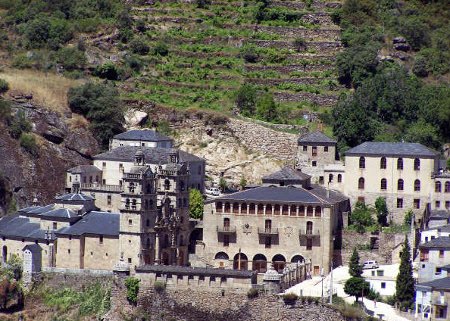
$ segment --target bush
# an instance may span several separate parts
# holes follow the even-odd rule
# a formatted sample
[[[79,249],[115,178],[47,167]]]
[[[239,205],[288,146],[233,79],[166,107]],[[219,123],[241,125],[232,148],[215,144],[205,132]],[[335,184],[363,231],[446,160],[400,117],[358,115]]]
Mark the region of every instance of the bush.
[[[257,49],[252,46],[246,46],[241,49],[240,55],[244,60],[245,62],[250,63],[255,63],[259,61],[259,55],[256,50]]]
[[[59,50],[56,54],[56,61],[63,66],[66,70],[71,71],[77,69],[83,69],[87,61],[86,57],[84,52],[79,50],[78,48],[71,47],[67,47]]]
[[[149,53],[150,49],[150,48],[143,39],[139,38],[134,38],[130,43],[130,48],[133,53],[141,55],[145,55]]]
[[[9,101],[5,100],[0,97],[0,120],[4,120],[9,121],[11,118],[11,105]]]
[[[27,152],[34,156],[37,156],[38,154],[38,148],[36,140],[33,134],[27,133],[22,133],[19,140],[20,144],[20,146],[24,148]]]
[[[236,93],[236,98],[235,100],[236,106],[241,114],[245,116],[253,116],[255,112],[256,107],[257,95],[256,88],[250,84],[243,84]]]
[[[251,299],[257,298],[259,295],[259,291],[257,289],[253,288],[252,288],[248,290],[247,295],[248,298]]]
[[[164,291],[165,291],[166,286],[164,282],[159,281],[155,281],[154,286],[155,291],[159,293],[163,292]]]
[[[287,304],[293,305],[298,300],[299,296],[297,294],[290,292],[289,293],[283,294],[282,298],[286,305]]]
[[[2,94],[8,91],[9,90],[9,86],[8,82],[3,79],[0,78],[0,94]]]
[[[298,52],[299,52],[303,51],[307,49],[307,43],[305,39],[300,37],[298,38],[297,38],[293,41],[293,45],[297,51]]]
[[[162,56],[166,56],[169,54],[169,50],[167,45],[161,42],[158,42],[153,49],[153,54],[156,55]]]
[[[204,200],[202,195],[200,191],[194,188],[190,188],[192,189],[189,189],[189,213],[191,218],[198,219],[202,219],[203,217]]]
[[[31,123],[27,120],[24,112],[23,111],[19,111],[14,118],[9,127],[9,132],[11,136],[12,137],[16,139],[20,137],[22,133],[31,131],[32,127]]]
[[[139,286],[140,280],[136,278],[132,277],[129,277],[125,279],[125,285],[127,289],[127,299],[130,303],[135,304],[137,304],[137,299],[139,290]]]
[[[94,75],[100,78],[111,80],[118,80],[119,78],[119,72],[116,66],[111,62],[108,62],[104,64],[96,67],[94,71]]]

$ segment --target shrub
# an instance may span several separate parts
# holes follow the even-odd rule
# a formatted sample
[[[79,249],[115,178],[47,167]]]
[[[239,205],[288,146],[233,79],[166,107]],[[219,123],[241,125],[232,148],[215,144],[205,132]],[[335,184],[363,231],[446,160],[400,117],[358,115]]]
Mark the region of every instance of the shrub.
[[[9,121],[11,118],[11,106],[9,101],[5,100],[0,97],[0,120],[4,120]]]
[[[127,299],[130,303],[135,304],[137,303],[137,299],[139,290],[139,286],[140,280],[136,278],[132,277],[129,277],[125,279],[125,285],[127,289]]]
[[[94,75],[99,77],[100,78],[111,80],[118,80],[119,78],[119,72],[116,66],[111,62],[108,62],[102,65],[98,66],[97,66],[94,72]]]
[[[0,94],[2,94],[8,91],[9,90],[9,86],[8,82],[3,79],[0,78]]]
[[[158,42],[153,49],[153,53],[154,55],[167,56],[169,52],[168,46],[165,44],[161,42]]]
[[[150,48],[143,39],[139,38],[134,38],[130,43],[130,48],[133,53],[141,55],[145,55],[149,53],[150,49]]]
[[[285,304],[289,304],[293,305],[298,299],[299,298],[297,294],[290,292],[289,293],[283,294],[283,296],[282,297],[285,303]]]
[[[125,59],[125,63],[127,67],[136,72],[138,72],[142,69],[143,65],[142,61],[137,57],[135,56],[126,56]]]
[[[252,46],[245,46],[247,47],[243,47],[240,53],[240,56],[248,63],[255,63],[259,61],[259,55],[256,50],[257,49]]]
[[[34,135],[29,133],[22,133],[19,140],[21,147],[22,147],[29,153],[34,156],[37,156],[38,154],[38,148]]]
[[[31,131],[32,127],[31,123],[27,120],[24,112],[23,111],[19,111],[14,118],[9,127],[9,131],[12,138],[18,139],[21,135],[23,132],[27,132]]]
[[[159,293],[163,293],[161,292],[165,291],[165,287],[166,287],[165,283],[160,281],[155,281],[154,286],[155,291]]]
[[[247,295],[248,298],[251,299],[257,298],[259,295],[259,291],[257,289],[253,288],[252,288],[248,290]]]
[[[298,37],[293,41],[293,45],[295,49],[299,52],[303,51],[307,49],[307,43],[305,39],[300,37]]]
[[[203,215],[204,201],[203,197],[200,191],[194,188],[190,188],[192,189],[189,189],[189,209],[190,217],[196,219],[202,219]]]
[[[62,65],[66,70],[71,71],[75,69],[83,69],[87,61],[86,57],[84,52],[79,50],[78,48],[71,47],[67,47],[59,50],[56,54],[56,61]]]

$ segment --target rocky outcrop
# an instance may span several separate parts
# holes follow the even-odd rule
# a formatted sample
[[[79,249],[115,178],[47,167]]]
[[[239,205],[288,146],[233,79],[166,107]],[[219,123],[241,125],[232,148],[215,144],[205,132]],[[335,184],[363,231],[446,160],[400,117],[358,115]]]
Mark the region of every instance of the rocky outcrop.
[[[70,125],[70,113],[63,115],[28,102],[17,101],[12,103],[12,110],[15,115],[18,111],[25,112],[26,119],[32,124],[32,129],[38,149],[36,155],[32,155],[20,146],[19,140],[12,138],[9,134],[9,129],[6,123],[2,122],[0,124],[0,173],[7,184],[4,193],[11,198],[9,202],[0,203],[0,215],[4,215],[10,206],[11,202],[15,202],[17,207],[22,207],[30,204],[35,196],[41,203],[50,203],[56,194],[62,192],[64,187],[65,171],[69,168],[81,164],[89,164],[92,156],[99,152],[99,145],[87,128],[83,127],[74,127]]]

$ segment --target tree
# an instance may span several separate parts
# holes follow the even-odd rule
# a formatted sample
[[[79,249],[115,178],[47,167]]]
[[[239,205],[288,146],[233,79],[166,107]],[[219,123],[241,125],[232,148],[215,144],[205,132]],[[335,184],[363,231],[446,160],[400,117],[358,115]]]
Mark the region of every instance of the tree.
[[[219,186],[222,191],[222,192],[226,192],[224,191],[228,188],[228,184],[226,180],[224,179],[226,178],[221,177],[219,181]]]
[[[109,143],[109,139],[113,136],[123,131],[124,115],[118,92],[114,87],[106,84],[96,84],[89,82],[78,87],[70,88],[68,92],[68,103],[71,110],[76,113],[84,115],[90,122],[90,128],[99,142],[106,148]]]
[[[145,55],[149,53],[150,49],[150,48],[143,39],[139,38],[134,38],[130,43],[130,48],[133,53],[141,55]]]
[[[140,280],[134,277],[127,277],[125,280],[125,285],[127,289],[127,299],[130,303],[135,304],[137,303],[138,294],[139,290],[139,286]]]
[[[242,115],[247,116],[253,116],[255,112],[257,96],[256,88],[250,84],[243,84],[236,93],[236,97],[235,102],[237,107]]]
[[[305,39],[300,37],[298,37],[293,41],[293,45],[297,51],[298,52],[304,51],[307,47],[307,43]]]
[[[377,217],[378,223],[382,226],[387,226],[388,209],[387,206],[385,198],[381,197],[378,197],[375,202],[375,208],[377,213]]]
[[[357,202],[354,209],[351,214],[350,218],[352,223],[356,228],[358,232],[362,233],[364,232],[366,227],[373,225],[374,222],[372,216],[373,209],[369,208],[365,204],[361,202]]]
[[[363,271],[362,266],[359,262],[359,254],[355,247],[352,254],[352,255],[350,259],[349,266],[349,274],[353,277],[361,277]]]
[[[196,219],[202,219],[203,217],[204,200],[202,195],[200,191],[192,187],[189,191],[189,209],[190,217]]]
[[[358,301],[358,298],[364,295],[364,294],[368,294],[370,290],[370,286],[369,283],[364,280],[364,278],[360,277],[352,277],[346,281],[344,287],[344,292],[348,294],[356,297],[356,301]]]
[[[256,108],[256,114],[260,119],[271,122],[277,122],[279,121],[279,117],[278,113],[277,106],[271,93],[266,93],[257,101]]]
[[[412,266],[410,248],[407,236],[406,235],[402,250],[400,254],[400,263],[399,272],[396,279],[396,299],[399,304],[404,308],[408,308],[414,303],[415,299],[414,281],[413,274],[413,270]]]
[[[3,79],[0,78],[0,95],[8,91],[9,90],[9,86],[8,82]]]
[[[404,225],[409,226],[411,225],[411,222],[413,218],[414,213],[413,212],[410,208],[405,214],[404,219]]]
[[[240,180],[240,183],[239,184],[242,190],[247,186],[247,181],[243,175]]]

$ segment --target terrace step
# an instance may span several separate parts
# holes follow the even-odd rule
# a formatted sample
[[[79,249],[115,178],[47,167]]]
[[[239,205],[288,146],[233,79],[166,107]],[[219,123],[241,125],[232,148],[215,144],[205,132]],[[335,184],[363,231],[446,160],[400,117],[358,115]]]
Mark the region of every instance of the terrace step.
[[[274,92],[274,97],[276,101],[281,102],[297,102],[305,100],[315,103],[321,106],[333,106],[337,101],[337,96],[335,95],[319,94],[315,94],[307,92],[294,93],[284,92],[276,91],[278,92]]]
[[[283,65],[270,66],[258,65],[254,65],[246,64],[244,67],[247,72],[258,71],[276,71],[282,74],[285,74],[293,72],[305,72],[322,71],[326,71],[332,68],[328,65],[321,65],[313,64],[303,65],[297,64],[287,65],[283,66]]]

